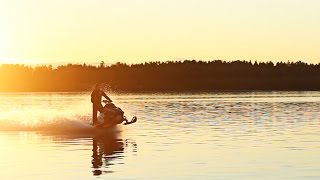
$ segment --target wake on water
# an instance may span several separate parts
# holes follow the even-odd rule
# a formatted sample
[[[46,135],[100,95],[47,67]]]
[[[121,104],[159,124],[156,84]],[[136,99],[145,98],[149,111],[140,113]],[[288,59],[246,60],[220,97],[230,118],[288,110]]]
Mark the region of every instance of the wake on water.
[[[34,131],[50,133],[68,134],[72,134],[93,133],[99,131],[99,130],[95,128],[86,120],[79,120],[65,119],[67,118],[61,119],[61,118],[54,121],[39,121],[36,123],[29,124],[27,123],[22,123],[18,121],[0,121],[0,131]],[[120,130],[116,127],[112,128],[107,131],[111,131],[115,132]]]
[[[5,131],[44,131],[65,132],[72,132],[91,131],[95,128],[87,122],[78,120],[62,119],[61,119],[54,121],[50,122],[46,121],[40,121],[36,123],[28,124],[30,123],[22,123],[18,121],[0,121],[0,130]]]
[[[0,94],[0,131],[36,131],[60,133],[90,133],[96,130],[91,124],[92,116],[91,114],[92,110],[92,105],[90,101],[90,94],[86,93],[85,94],[51,93],[36,93],[14,94]]]

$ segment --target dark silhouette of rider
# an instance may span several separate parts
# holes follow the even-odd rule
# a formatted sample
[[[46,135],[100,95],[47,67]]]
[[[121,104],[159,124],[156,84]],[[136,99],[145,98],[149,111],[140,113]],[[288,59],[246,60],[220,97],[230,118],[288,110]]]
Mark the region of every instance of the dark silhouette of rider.
[[[102,86],[101,84],[97,84],[96,83],[95,88],[91,94],[91,101],[93,104],[93,114],[92,121],[93,125],[96,125],[97,121],[97,116],[98,110],[101,113],[103,111],[103,107],[101,103],[102,97],[102,96],[106,98],[108,101],[112,102],[112,100],[107,96],[105,92],[102,91]]]

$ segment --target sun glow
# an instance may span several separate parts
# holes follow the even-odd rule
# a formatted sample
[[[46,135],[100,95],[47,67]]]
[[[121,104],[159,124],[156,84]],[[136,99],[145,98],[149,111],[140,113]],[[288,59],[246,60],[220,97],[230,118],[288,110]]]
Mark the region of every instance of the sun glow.
[[[11,55],[13,53],[11,52],[10,51],[9,37],[1,28],[0,31],[0,65],[3,64],[36,64],[36,61],[28,59],[15,57]]]
[[[181,59],[212,60],[216,59],[229,60],[243,59],[244,60],[272,61],[302,60],[312,63],[318,63],[320,55],[318,50],[320,39],[319,33],[320,29],[318,6],[320,6],[320,1],[314,0],[307,1],[299,0],[277,0],[261,1],[253,0],[231,1],[207,0],[178,0],[172,1],[168,0],[102,1],[98,0],[84,1],[45,0],[41,1],[35,0],[24,1],[18,0],[0,0],[0,63],[9,63],[20,62],[29,64],[42,63],[98,63],[102,61],[109,63],[117,62],[136,63],[148,61],[161,61]],[[9,60],[10,58],[23,59],[23,61]]]
[[[0,65],[3,64],[15,64],[24,63],[25,61],[25,60],[10,56],[9,42],[10,42],[7,34],[1,29],[0,30]]]
[[[6,63],[5,59],[4,58],[7,51],[6,52],[7,44],[6,37],[4,33],[1,32],[1,29],[0,32],[0,64],[5,63]]]
[[[1,56],[0,59],[0,65],[3,64],[17,64],[32,65],[37,65],[38,63],[34,61],[30,60],[22,59],[18,58],[14,58],[5,56]]]

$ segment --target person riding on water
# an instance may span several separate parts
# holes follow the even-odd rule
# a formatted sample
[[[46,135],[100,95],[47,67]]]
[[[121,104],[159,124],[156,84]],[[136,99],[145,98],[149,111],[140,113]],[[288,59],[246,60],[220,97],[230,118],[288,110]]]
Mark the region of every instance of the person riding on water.
[[[102,97],[102,96],[106,98],[108,101],[112,102],[112,101],[106,94],[102,89],[102,84],[96,84],[94,89],[92,93],[91,94],[91,101],[93,104],[93,113],[92,122],[94,126],[97,122],[98,121],[97,116],[98,110],[100,113],[103,112],[103,107],[101,103]]]

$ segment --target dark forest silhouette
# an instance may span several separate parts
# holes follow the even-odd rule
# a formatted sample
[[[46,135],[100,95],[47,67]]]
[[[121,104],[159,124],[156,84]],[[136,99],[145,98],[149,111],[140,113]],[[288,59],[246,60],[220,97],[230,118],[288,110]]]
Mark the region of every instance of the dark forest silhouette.
[[[183,61],[151,62],[129,65],[122,63],[118,63],[107,66],[103,62],[98,66],[74,64],[65,65],[54,68],[50,65],[33,67],[22,65],[5,64],[0,66],[0,91],[86,91],[91,90],[95,83],[105,83],[111,90],[136,92],[143,91],[156,91],[160,92],[173,91],[207,91],[230,90],[320,90],[320,64],[310,64],[302,62],[279,62],[275,64],[272,62],[266,62],[236,61],[229,62],[218,60],[206,62],[202,61],[188,60]]]

